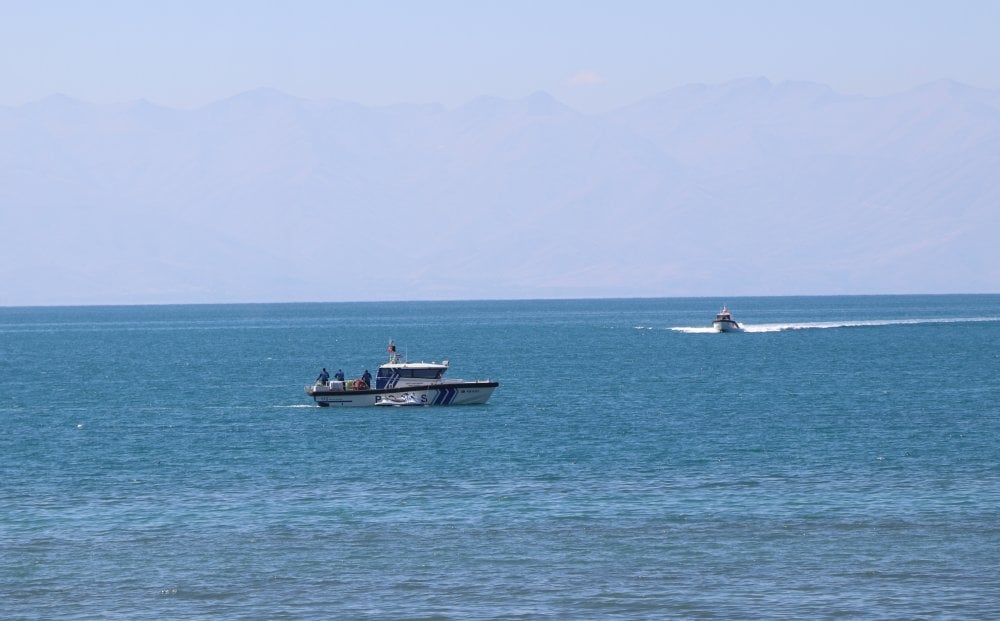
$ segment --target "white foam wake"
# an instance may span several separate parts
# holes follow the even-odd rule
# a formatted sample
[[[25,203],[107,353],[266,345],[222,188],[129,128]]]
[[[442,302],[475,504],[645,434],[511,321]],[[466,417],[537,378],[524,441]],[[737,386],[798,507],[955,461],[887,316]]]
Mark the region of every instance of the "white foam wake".
[[[977,318],[932,318],[910,319],[865,320],[847,321],[811,322],[776,323],[764,324],[750,324],[742,323],[742,331],[748,333],[764,333],[791,330],[823,329],[861,327],[953,323],[984,322],[993,322],[1000,321],[1000,317],[979,317]],[[699,327],[672,327],[671,330],[692,334],[711,333],[717,332],[711,327],[697,326]]]
[[[671,330],[687,333],[694,334],[698,334],[702,333],[706,334],[711,333],[718,333],[715,329],[711,327],[672,327]]]

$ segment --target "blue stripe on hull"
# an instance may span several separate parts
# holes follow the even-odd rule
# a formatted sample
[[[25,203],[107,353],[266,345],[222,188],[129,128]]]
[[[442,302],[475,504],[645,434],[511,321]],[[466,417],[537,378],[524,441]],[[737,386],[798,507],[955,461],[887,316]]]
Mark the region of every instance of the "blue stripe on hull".
[[[494,389],[500,384],[496,382],[477,382],[438,387],[421,386],[387,389],[380,389],[360,391],[322,391],[317,394],[307,391],[321,407],[343,407],[372,406],[386,396],[410,393],[417,397],[421,404],[438,406],[458,404],[485,403]]]
[[[449,405],[454,399],[457,394],[458,390],[454,388],[447,388],[443,389],[439,389],[432,405]]]

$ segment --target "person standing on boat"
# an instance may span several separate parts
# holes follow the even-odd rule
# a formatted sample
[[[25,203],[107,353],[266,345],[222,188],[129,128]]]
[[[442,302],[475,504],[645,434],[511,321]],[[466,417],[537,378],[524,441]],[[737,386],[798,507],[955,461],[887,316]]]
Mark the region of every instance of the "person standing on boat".
[[[337,381],[344,381],[344,375],[342,370],[338,369],[339,370],[335,373],[334,378]]]
[[[316,381],[319,383],[325,384],[329,379],[330,376],[328,372],[324,367],[318,377]]]
[[[371,377],[370,373],[368,369],[366,369],[363,374],[361,378],[365,385],[369,387],[371,386]]]

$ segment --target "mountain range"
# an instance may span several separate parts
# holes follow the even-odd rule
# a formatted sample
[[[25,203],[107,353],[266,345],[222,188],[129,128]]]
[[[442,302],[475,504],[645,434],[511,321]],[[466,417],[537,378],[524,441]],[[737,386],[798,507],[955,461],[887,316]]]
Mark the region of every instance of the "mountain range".
[[[847,96],[820,84],[755,79],[675,88],[605,114],[580,114],[542,91],[518,100],[482,96],[452,110],[432,103],[373,107],[345,101],[300,99],[272,89],[256,89],[190,111],[140,101],[114,105],[93,104],[58,95],[0,111],[0,305],[766,295],[1000,292],[1000,93],[943,80],[884,97]]]

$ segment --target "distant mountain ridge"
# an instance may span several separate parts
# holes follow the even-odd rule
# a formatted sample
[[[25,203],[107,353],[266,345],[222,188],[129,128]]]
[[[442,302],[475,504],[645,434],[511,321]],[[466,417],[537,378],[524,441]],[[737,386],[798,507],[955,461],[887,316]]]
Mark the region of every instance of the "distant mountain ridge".
[[[98,106],[58,95],[17,107],[0,107],[0,305],[35,304],[743,295],[1000,291],[997,242],[1000,200],[1000,93],[942,80],[884,98],[844,96],[821,84],[752,78],[723,84],[681,86],[601,116],[581,114],[541,91],[516,101],[484,96],[452,110],[433,103],[372,107],[340,100],[308,101],[271,89],[254,89],[194,110],[175,110],[144,101]]]

